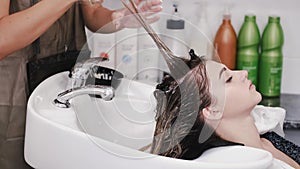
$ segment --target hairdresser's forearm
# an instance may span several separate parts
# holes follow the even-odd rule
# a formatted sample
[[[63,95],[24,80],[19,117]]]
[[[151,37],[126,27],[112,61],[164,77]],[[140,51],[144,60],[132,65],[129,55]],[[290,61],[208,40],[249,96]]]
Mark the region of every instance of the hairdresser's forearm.
[[[76,0],[42,0],[34,6],[22,11],[16,13],[11,15],[7,14],[8,15],[0,17],[0,59],[4,58],[9,54],[15,51],[23,48],[30,44],[42,34],[58,19],[69,9]]]

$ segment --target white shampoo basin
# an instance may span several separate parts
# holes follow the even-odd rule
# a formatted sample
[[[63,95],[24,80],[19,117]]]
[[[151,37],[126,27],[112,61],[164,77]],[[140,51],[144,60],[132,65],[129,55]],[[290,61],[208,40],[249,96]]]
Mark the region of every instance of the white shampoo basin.
[[[65,91],[68,80],[68,72],[63,72],[50,77],[39,85],[32,94],[29,99],[27,113],[27,120],[25,138],[25,158],[28,164],[37,169],[139,169],[197,169],[201,168],[208,169],[266,169],[271,166],[273,159],[270,153],[261,150],[243,146],[235,146],[216,148],[210,150],[204,153],[200,158],[191,161],[176,159],[154,155],[137,150],[151,142],[155,124],[155,100],[152,95],[154,88],[155,87],[141,83],[124,79],[119,86],[115,93],[115,97],[110,101],[106,101],[85,95],[75,97],[71,101],[71,108],[66,109],[57,107],[52,103],[58,93]]]

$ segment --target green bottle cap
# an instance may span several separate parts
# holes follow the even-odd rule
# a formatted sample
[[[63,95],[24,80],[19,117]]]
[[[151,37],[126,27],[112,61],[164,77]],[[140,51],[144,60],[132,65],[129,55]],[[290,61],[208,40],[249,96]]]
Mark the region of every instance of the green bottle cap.
[[[271,23],[280,23],[280,17],[278,16],[269,16],[268,22]]]
[[[256,21],[256,16],[254,15],[245,15],[245,20],[244,18],[245,22],[248,21]]]

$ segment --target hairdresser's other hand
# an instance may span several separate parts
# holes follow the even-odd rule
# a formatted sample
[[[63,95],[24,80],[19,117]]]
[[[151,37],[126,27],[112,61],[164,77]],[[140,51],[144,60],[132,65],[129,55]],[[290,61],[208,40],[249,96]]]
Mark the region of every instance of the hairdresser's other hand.
[[[139,12],[142,13],[146,20],[149,24],[157,21],[158,19],[159,21],[159,16],[152,16],[155,14],[161,11],[162,11],[162,1],[160,0],[134,0],[135,3],[138,7]],[[116,29],[127,28],[136,28],[141,26],[139,23],[127,8],[123,8],[114,12],[112,18],[113,16],[113,22],[116,27]],[[131,3],[129,6],[131,7]]]

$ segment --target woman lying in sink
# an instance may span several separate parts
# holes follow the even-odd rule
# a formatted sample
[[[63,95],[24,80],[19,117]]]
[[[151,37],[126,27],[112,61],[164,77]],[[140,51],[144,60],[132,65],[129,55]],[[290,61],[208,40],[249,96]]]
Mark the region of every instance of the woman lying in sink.
[[[191,70],[183,77],[175,80],[169,75],[165,76],[162,83],[158,85],[155,94],[158,103],[156,119],[157,120],[154,137],[151,149],[152,153],[180,159],[196,159],[206,150],[215,147],[233,145],[243,145],[263,149],[270,152],[275,158],[286,163],[295,168],[299,169],[300,155],[300,147],[286,140],[275,133],[260,135],[255,125],[254,120],[250,114],[252,110],[261,100],[261,94],[257,92],[255,87],[248,78],[247,71],[232,71],[222,64],[197,57],[191,49],[191,60],[185,61]]]

